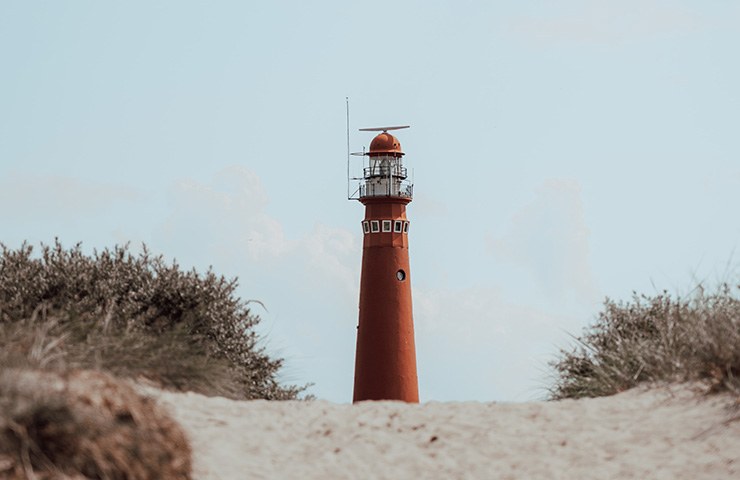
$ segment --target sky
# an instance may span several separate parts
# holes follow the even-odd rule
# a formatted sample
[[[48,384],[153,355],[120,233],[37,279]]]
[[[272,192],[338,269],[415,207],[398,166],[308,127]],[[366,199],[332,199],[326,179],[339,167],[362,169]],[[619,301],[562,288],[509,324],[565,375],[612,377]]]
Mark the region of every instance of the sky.
[[[411,272],[421,401],[525,401],[545,398],[554,377],[547,363],[597,316],[605,298],[628,301],[634,293],[686,293],[698,282],[719,282],[736,276],[740,262],[740,55],[740,4],[734,1],[629,0],[499,1],[157,1],[4,1],[0,8],[0,242],[9,247],[59,240],[70,248],[79,241],[86,252],[128,242],[136,252],[142,243],[183,266],[239,278],[238,294],[260,315],[261,346],[286,362],[280,378],[287,383],[314,383],[308,393],[335,402],[351,402],[362,246],[362,204],[347,200],[346,97],[350,106],[350,150],[366,148],[374,135],[357,128],[402,124],[412,128],[397,132],[415,181],[414,200],[409,206]]]

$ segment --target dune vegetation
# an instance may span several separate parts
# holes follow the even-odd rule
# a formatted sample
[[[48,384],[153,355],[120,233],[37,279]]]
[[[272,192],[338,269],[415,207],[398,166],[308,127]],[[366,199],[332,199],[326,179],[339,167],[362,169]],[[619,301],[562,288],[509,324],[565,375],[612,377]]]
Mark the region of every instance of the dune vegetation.
[[[238,399],[295,399],[302,387],[281,385],[277,376],[283,361],[269,357],[260,346],[255,327],[260,320],[235,293],[237,279],[229,280],[212,272],[182,271],[176,262],[166,263],[162,256],[151,255],[146,248],[136,256],[125,245],[86,256],[79,244],[66,250],[57,240],[53,246],[42,245],[38,254],[27,243],[14,251],[1,245],[0,260],[0,365],[59,371],[74,369],[92,369],[104,371],[119,377],[145,379],[164,387]]]
[[[170,414],[153,399],[140,395],[132,385],[104,373],[90,370],[72,370],[65,373],[26,369],[2,369],[0,373],[0,479],[76,479],[188,479],[192,477],[192,452],[187,435]]]
[[[607,299],[595,322],[576,338],[572,349],[561,349],[559,357],[551,364],[557,375],[550,392],[552,399],[591,397],[611,395],[634,387],[641,383],[660,382],[702,381],[708,385],[710,391],[730,391],[740,396],[740,286],[725,283],[709,293],[701,286],[694,289],[691,294],[683,297],[664,292],[654,296],[634,295],[631,301],[617,302]]]

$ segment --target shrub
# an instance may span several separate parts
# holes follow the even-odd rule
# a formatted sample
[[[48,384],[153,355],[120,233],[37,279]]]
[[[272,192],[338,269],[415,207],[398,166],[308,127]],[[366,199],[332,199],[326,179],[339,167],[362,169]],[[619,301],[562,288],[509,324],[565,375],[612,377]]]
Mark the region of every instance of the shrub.
[[[209,270],[203,276],[194,270],[182,272],[177,263],[166,263],[162,256],[152,256],[145,247],[139,255],[130,254],[127,246],[118,246],[87,256],[82,253],[80,244],[65,250],[57,239],[53,246],[41,245],[40,255],[35,255],[32,246],[25,244],[14,251],[0,244],[0,365],[27,366],[50,369],[83,368],[101,369],[125,377],[145,377],[168,387],[242,399],[294,399],[305,387],[279,385],[277,375],[283,360],[270,358],[258,344],[259,340],[254,330],[260,318],[251,313],[247,303],[235,296],[237,281],[218,276]]]
[[[712,293],[707,293],[699,286],[693,294],[685,298],[671,296],[666,292],[653,297],[634,295],[631,302],[615,302],[607,299],[594,325],[587,328],[581,336],[575,338],[576,344],[571,350],[561,350],[559,358],[550,363],[556,373],[555,383],[550,392],[552,399],[588,397],[611,395],[645,382],[702,380],[709,383],[711,391],[728,390],[740,394],[740,300],[737,295],[740,287],[725,284]]]

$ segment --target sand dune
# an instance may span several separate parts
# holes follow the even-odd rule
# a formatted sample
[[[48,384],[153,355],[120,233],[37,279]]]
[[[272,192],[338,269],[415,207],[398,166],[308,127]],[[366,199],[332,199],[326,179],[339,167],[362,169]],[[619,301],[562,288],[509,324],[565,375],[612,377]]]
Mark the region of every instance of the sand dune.
[[[197,479],[366,479],[740,479],[740,419],[735,398],[726,394],[706,396],[687,386],[636,390],[605,398],[515,404],[495,403],[428,403],[414,406],[395,402],[368,402],[356,405],[334,404],[323,401],[299,402],[235,401],[190,393],[148,392],[166,406],[190,436],[194,452],[194,472]]]

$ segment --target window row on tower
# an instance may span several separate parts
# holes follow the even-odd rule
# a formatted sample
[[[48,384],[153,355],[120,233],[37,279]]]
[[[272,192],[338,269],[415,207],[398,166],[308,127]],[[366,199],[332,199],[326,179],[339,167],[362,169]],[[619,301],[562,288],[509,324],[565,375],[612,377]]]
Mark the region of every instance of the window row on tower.
[[[400,220],[371,220],[362,222],[363,230],[365,234],[376,233],[401,233],[408,234],[409,226],[409,222]]]

